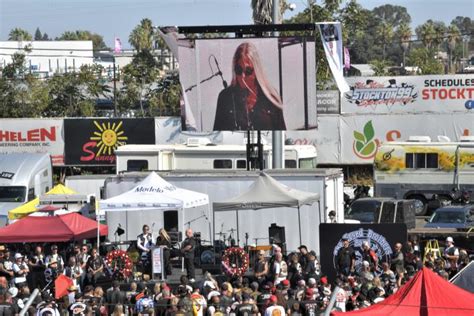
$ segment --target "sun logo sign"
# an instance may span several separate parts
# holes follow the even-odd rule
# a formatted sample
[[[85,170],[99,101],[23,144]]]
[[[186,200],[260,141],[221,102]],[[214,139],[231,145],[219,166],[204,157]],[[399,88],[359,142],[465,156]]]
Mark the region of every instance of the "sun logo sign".
[[[100,124],[96,121],[94,121],[94,125],[99,129],[93,133],[95,135],[90,137],[90,140],[97,142],[96,146],[98,150],[95,157],[99,157],[102,155],[112,155],[115,149],[120,145],[124,145],[128,138],[127,136],[123,136],[124,132],[121,128],[122,128],[122,121],[115,123],[111,123],[109,122]]]

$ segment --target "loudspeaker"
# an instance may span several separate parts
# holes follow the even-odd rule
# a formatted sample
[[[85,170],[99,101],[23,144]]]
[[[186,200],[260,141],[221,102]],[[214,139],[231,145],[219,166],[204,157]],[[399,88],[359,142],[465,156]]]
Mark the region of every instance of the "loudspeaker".
[[[286,254],[286,246],[285,227],[283,226],[277,226],[277,224],[276,223],[272,223],[268,230],[269,232],[269,238],[270,244],[276,244],[282,248],[282,252]]]

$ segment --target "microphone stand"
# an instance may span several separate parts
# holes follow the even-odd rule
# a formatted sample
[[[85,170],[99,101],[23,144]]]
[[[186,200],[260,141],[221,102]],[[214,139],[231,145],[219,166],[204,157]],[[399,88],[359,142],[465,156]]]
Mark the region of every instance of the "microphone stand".
[[[186,226],[187,224],[189,229],[190,227],[192,222],[194,222],[200,219],[201,218],[206,217],[207,220],[207,216],[204,214],[196,218],[192,219],[185,223]]]
[[[199,84],[201,84],[212,79],[213,78],[218,76],[222,76],[222,74],[218,72],[219,73],[215,73],[208,77],[200,81]],[[193,88],[197,87],[197,84],[195,84],[185,89],[185,92],[191,91]]]

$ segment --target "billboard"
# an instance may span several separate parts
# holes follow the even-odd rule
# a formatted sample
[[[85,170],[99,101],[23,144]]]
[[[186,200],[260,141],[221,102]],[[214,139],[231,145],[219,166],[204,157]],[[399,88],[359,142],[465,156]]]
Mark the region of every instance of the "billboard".
[[[184,104],[182,113],[187,129],[201,132],[216,131],[259,130],[299,130],[317,128],[316,103],[315,44],[314,39],[289,37],[283,38],[247,38],[215,39],[179,40],[180,78],[184,93]]]
[[[355,266],[355,270],[359,271],[362,264],[362,242],[368,241],[372,250],[376,253],[379,263],[378,271],[382,270],[380,265],[384,262],[390,262],[393,251],[393,246],[397,243],[405,244],[407,239],[407,228],[405,224],[320,224],[319,229],[319,240],[325,242],[320,242],[320,262],[330,280],[334,280],[337,274],[336,265],[336,257],[340,248],[342,248],[343,244],[342,238],[348,238],[350,247],[354,250],[356,259]]]
[[[126,144],[155,144],[155,122],[154,118],[124,119],[116,119],[99,118],[95,119],[64,119],[65,157],[65,161],[67,165],[99,165],[114,166],[116,162],[114,151],[118,146]]]
[[[52,161],[54,166],[60,166],[64,165],[64,150],[63,127],[63,119],[2,119],[0,122],[0,153],[4,154],[13,153],[50,153]]]
[[[372,77],[359,77],[347,78],[351,89],[341,99],[341,113],[368,114],[409,113],[450,113],[457,112],[472,113],[474,109],[474,75],[431,75],[429,76]]]

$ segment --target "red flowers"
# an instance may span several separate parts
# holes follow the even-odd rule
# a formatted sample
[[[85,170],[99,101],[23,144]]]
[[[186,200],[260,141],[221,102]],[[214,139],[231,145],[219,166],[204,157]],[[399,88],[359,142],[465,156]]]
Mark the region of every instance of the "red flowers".
[[[222,257],[222,264],[224,267],[226,273],[231,276],[241,276],[245,274],[249,267],[249,255],[245,252],[243,248],[237,247],[233,247],[225,250],[225,251]]]
[[[106,264],[110,267],[114,274],[118,273],[119,277],[124,279],[130,276],[133,268],[133,264],[129,256],[126,251],[120,250],[113,250],[108,253],[106,257]]]

